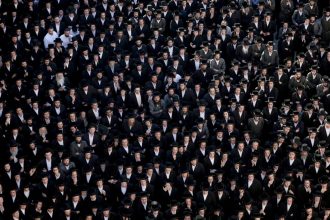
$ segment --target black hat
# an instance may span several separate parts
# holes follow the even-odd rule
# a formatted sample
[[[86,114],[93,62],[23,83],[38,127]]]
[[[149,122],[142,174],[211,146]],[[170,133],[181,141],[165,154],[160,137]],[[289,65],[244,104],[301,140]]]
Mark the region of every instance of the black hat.
[[[302,144],[301,149],[300,149],[302,153],[304,151],[309,152],[310,149],[307,144]]]
[[[290,198],[295,199],[295,196],[293,194],[289,193],[285,195],[286,198]]]
[[[206,65],[207,65],[207,60],[206,59],[202,59],[201,62],[201,64]]]
[[[299,9],[301,7],[304,7],[304,3],[303,2],[299,2],[298,5]]]
[[[329,6],[325,8],[324,11],[326,12],[330,12],[330,6]]]
[[[325,157],[330,157],[330,151],[326,151],[325,153]]]
[[[170,204],[171,207],[175,206],[179,206],[179,202],[176,200],[172,200]]]
[[[94,188],[90,188],[88,191],[88,195],[91,196],[92,195],[96,195],[97,194],[97,190]]]
[[[240,65],[240,62],[238,60],[234,59],[232,62],[232,66],[239,65]]]
[[[328,176],[324,175],[323,176],[319,178],[319,183],[322,184],[326,184],[330,181],[329,180]]]
[[[322,109],[322,111],[321,109],[318,113],[318,116],[326,116],[328,113]]]
[[[265,40],[261,37],[257,37],[256,39],[257,43],[261,43]]]
[[[256,96],[254,95],[258,96],[259,94],[260,93],[256,90],[252,91],[250,95],[252,96]]]
[[[260,199],[261,201],[265,200],[269,200],[270,198],[268,194],[267,193],[263,193],[260,195]]]
[[[325,122],[328,123],[330,123],[330,116],[326,116]]]
[[[215,187],[217,191],[224,191],[224,184],[222,183],[217,183],[216,187]]]
[[[268,11],[263,15],[266,16],[271,16],[273,14],[269,11]]]
[[[300,52],[298,56],[302,58],[305,58],[306,57],[305,53],[301,52],[301,54]]]
[[[204,191],[208,191],[210,187],[208,183],[206,182],[204,182],[201,187],[202,190]]]
[[[313,109],[313,107],[312,103],[307,103],[305,107],[305,111],[308,111]]]
[[[75,132],[74,137],[82,137],[83,135],[80,131],[76,131],[78,132]]]
[[[120,210],[120,216],[124,217],[128,217],[129,218],[133,215],[133,211],[132,208],[123,208],[121,209]]]
[[[248,39],[249,38],[244,38],[243,41],[244,46],[245,45],[249,45],[250,43]]]
[[[54,41],[54,43],[62,43],[63,42],[61,38],[56,38]]]
[[[319,68],[319,66],[317,65],[312,65],[310,68],[310,70],[318,70]]]
[[[202,44],[203,47],[208,47],[209,46],[209,42],[207,41],[203,41]]]
[[[274,42],[272,41],[268,41],[267,45],[270,46],[274,46]]]
[[[244,205],[251,205],[253,202],[252,198],[248,197],[244,197],[246,198],[243,200]]]
[[[238,40],[238,37],[236,35],[232,35],[231,40]]]
[[[296,90],[304,90],[304,86],[300,84],[298,84],[296,88],[298,89]]]
[[[276,102],[274,97],[268,97],[268,100],[265,102],[269,103],[272,102],[272,103]]]
[[[181,168],[180,167],[180,172],[181,174],[186,173],[190,172],[189,171],[187,167],[185,166]]]
[[[325,147],[326,143],[327,144],[325,140],[320,140],[318,146],[319,147]]]
[[[261,117],[262,116],[262,112],[258,109],[255,109],[253,113],[254,116],[258,116]]]
[[[256,31],[253,27],[249,27],[248,30],[248,32],[252,32]]]
[[[330,81],[329,77],[325,75],[325,77],[324,75],[322,79],[323,81],[324,82],[329,82]]]
[[[204,119],[200,117],[196,120],[196,124],[203,124],[204,123]]]
[[[147,5],[145,9],[143,10],[148,11],[154,11],[154,9],[152,5]]]
[[[203,204],[199,204],[197,208],[198,211],[202,210],[206,210],[208,208]],[[198,218],[197,217],[197,219],[198,219]]]
[[[161,205],[156,201],[152,201],[151,204],[151,210],[154,211],[159,211],[161,207]]]

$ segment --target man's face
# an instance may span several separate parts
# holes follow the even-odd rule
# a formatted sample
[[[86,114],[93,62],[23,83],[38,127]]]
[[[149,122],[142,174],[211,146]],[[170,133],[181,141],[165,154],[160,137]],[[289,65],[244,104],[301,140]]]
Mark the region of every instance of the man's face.
[[[143,197],[142,196],[141,201],[143,204],[147,203],[147,197]]]
[[[269,46],[268,47],[268,51],[273,51],[273,46],[271,45]]]
[[[295,155],[295,153],[294,152],[290,152],[289,154],[289,158],[292,159],[294,159]]]
[[[52,155],[52,153],[51,152],[47,152],[45,155],[46,159],[51,159]]]
[[[299,118],[299,116],[298,115],[294,115],[293,117],[293,121],[296,122],[298,122]]]

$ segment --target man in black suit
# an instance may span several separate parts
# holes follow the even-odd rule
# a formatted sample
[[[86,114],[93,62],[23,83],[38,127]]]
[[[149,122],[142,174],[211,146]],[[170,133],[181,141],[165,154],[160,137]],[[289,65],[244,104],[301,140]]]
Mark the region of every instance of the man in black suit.
[[[171,128],[171,132],[167,134],[166,133],[165,139],[166,137],[166,142],[167,146],[170,146],[175,143],[181,143],[182,141],[182,136],[179,132],[179,126],[177,125],[173,125]]]
[[[204,97],[205,93],[206,93],[204,88],[202,88],[200,83],[197,82],[196,84],[194,81],[194,87],[192,91],[195,99],[196,100],[194,104],[195,107],[197,103]]]
[[[27,97],[27,90],[26,86],[22,83],[22,79],[16,79],[15,84],[10,90],[9,93],[13,98],[12,101],[11,100],[13,106],[17,106],[25,101]]]
[[[109,130],[107,131],[111,131],[115,133],[117,133],[116,132],[118,128],[118,121],[117,117],[113,115],[113,108],[110,108],[110,107],[105,110],[105,115],[101,118],[100,123],[100,124],[104,126]]]
[[[202,183],[203,179],[202,177],[205,175],[205,170],[204,165],[200,162],[199,162],[197,157],[196,156],[192,156],[190,160],[189,169],[189,174],[193,176],[193,177],[196,181],[196,185],[197,183],[198,185]]]
[[[248,114],[246,110],[245,111],[245,106],[243,105],[239,105],[238,109],[234,111],[233,115],[235,122],[236,128],[240,130],[244,130],[248,119]]]
[[[215,87],[211,86],[209,86],[208,91],[208,93],[204,95],[203,100],[207,103],[207,107],[210,108],[212,108],[214,106],[217,99],[220,98],[220,94],[216,92],[216,91]]]
[[[271,18],[271,13],[267,12],[266,14],[265,12],[265,17],[264,21],[261,22],[261,34],[266,42],[273,41],[273,35],[276,29],[276,26],[274,22]]]
[[[66,18],[63,23],[58,16],[56,16],[54,17],[54,21],[51,25],[56,33],[57,33],[59,37],[60,36],[64,33],[65,27],[67,26],[66,22],[65,24]]]
[[[143,67],[141,62],[137,61],[139,62],[134,63],[136,64],[136,69],[132,71],[132,75],[134,82],[142,86],[146,83],[147,79],[147,74],[142,67]]]
[[[192,77],[195,84],[196,83],[200,83],[202,88],[207,88],[207,87],[212,80],[213,78],[213,72],[209,67],[208,69],[207,60],[202,60],[201,63],[200,69],[193,73]]]
[[[237,149],[233,149],[231,155],[232,161],[236,161],[247,162],[248,158],[250,158],[250,153],[249,149],[246,148],[244,143],[243,141],[239,141],[237,147]]]
[[[91,103],[91,102],[95,96],[96,92],[94,88],[90,85],[89,85],[87,81],[84,81],[81,86],[81,87],[78,92],[78,95],[81,101],[81,103],[86,109]]]
[[[85,173],[86,180],[91,180],[89,178],[91,176],[92,172],[95,168],[96,168],[99,163],[98,158],[95,154],[91,153],[93,152],[93,149],[90,147],[86,147],[84,150],[84,154],[79,157],[78,164],[80,165],[81,171]],[[92,181],[90,184],[92,185],[94,184]],[[96,179],[91,179],[94,180]],[[89,182],[91,181],[88,181],[89,184]],[[95,178],[95,175],[94,176]],[[87,177],[88,176],[88,179]]]
[[[123,125],[122,132],[129,137],[132,138],[136,137],[137,135],[138,134],[142,132],[142,126],[140,122],[135,119],[135,115],[134,114],[130,114],[127,119],[123,122]]]
[[[53,167],[56,165],[57,161],[58,160],[54,157],[51,149],[46,149],[44,152],[44,158],[46,159],[41,160],[38,166],[38,169],[39,171],[48,173],[52,171]]]
[[[327,117],[326,122],[325,124],[320,126],[318,130],[318,138],[321,140],[325,140],[329,145],[330,141],[330,131],[329,133],[330,127],[330,117]]]
[[[202,184],[202,190],[196,194],[196,200],[199,205],[203,205],[207,207],[208,207],[208,213],[212,213],[214,210],[216,206],[216,198],[213,192],[209,189],[209,185],[207,183],[203,183],[205,184]]]
[[[98,150],[99,146],[99,144],[101,140],[97,131],[96,130],[96,124],[93,124],[93,123],[88,126],[88,133],[87,131],[83,137],[83,140],[85,140],[89,146],[94,151]]]
[[[181,105],[193,106],[194,101],[193,92],[188,88],[187,87],[184,79],[180,79],[179,82],[179,89],[178,93],[180,100]]]
[[[292,220],[297,219],[299,214],[298,212],[298,208],[296,202],[294,200],[294,195],[290,194],[288,194],[285,199],[286,201],[281,205],[279,210],[281,214],[285,216],[285,219]]]
[[[49,181],[48,174],[46,173],[45,172],[42,176],[41,181],[37,186],[38,199],[43,200],[52,196],[53,196],[55,191],[55,187],[52,182]]]
[[[141,87],[140,86],[136,86],[134,90],[134,93],[131,94],[129,98],[130,102],[129,100],[129,105],[130,109],[137,109],[143,107],[145,103],[144,104],[144,99],[143,99],[141,91]]]
[[[285,173],[294,169],[298,169],[302,167],[302,164],[300,159],[296,158],[296,153],[292,148],[288,154],[288,157],[285,159],[283,161],[281,166],[284,170],[283,172]]]
[[[93,17],[90,13],[90,10],[87,6],[85,9],[84,7],[83,13],[84,14],[80,15],[79,20],[79,26],[86,27],[90,26],[91,23],[94,22],[94,18]]]
[[[148,197],[147,193],[141,193],[140,198],[139,202],[138,200],[137,202],[137,206],[135,216],[140,219],[144,217],[145,216],[147,216],[147,214],[151,207],[150,206],[149,198]]]
[[[236,52],[238,45],[238,41],[237,41],[238,39],[236,35],[234,35],[231,37],[231,41],[227,43],[225,58],[226,56],[226,62],[227,60],[226,64],[227,66],[231,66],[231,64],[235,57]]]
[[[259,180],[256,179],[253,171],[249,171],[247,174],[247,177],[246,188],[252,198],[255,199],[259,198],[261,193],[262,193],[262,185]]]

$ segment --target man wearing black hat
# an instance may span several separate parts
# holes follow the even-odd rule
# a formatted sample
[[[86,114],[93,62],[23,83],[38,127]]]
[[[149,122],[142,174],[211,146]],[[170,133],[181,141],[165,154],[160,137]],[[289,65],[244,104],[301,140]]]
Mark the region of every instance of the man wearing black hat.
[[[194,72],[192,76],[194,83],[200,83],[203,88],[206,88],[209,83],[210,83],[213,77],[213,75],[212,71],[208,66],[207,60],[201,60],[200,68],[195,72]]]
[[[252,47],[251,47],[249,42],[247,38],[244,38],[243,41],[243,43],[237,47],[236,54],[236,56],[239,62],[243,63],[241,64],[246,64],[250,61],[252,61]]]
[[[152,19],[150,24],[150,28],[156,28],[161,32],[159,33],[163,33],[165,30],[166,22],[164,18],[162,18],[162,13],[160,9],[157,9],[155,13],[155,18]]]
[[[197,193],[196,198],[197,204],[206,206],[208,209],[207,213],[211,213],[215,207],[216,203],[216,198],[214,194],[209,188],[209,187],[208,183],[203,183],[201,187],[202,190],[201,191]]]
[[[221,56],[221,51],[217,50],[215,51],[214,52],[214,56],[212,60],[210,62],[210,68],[217,74],[225,72],[226,68],[226,64],[224,59]]]
[[[325,96],[328,92],[327,92],[329,89],[330,83],[329,83],[330,81],[328,76],[323,76],[321,82],[316,87],[316,92],[317,96],[321,97]]]
[[[205,41],[203,42],[202,43],[202,48],[203,49],[199,50],[199,52],[201,59],[210,60],[212,58],[213,54],[212,50],[209,49],[209,42]]]
[[[330,16],[330,7],[328,6],[325,10],[323,15],[321,19],[322,31],[322,36],[324,40],[325,41],[329,41],[330,37],[329,33],[330,31],[330,26],[329,22]]]
[[[82,140],[82,133],[78,131],[73,135],[75,135],[75,139],[70,145],[70,155],[73,157],[77,157],[81,156],[84,151],[84,149],[88,147],[88,145],[86,141],[84,140]]]
[[[139,196],[137,203],[137,206],[135,215],[140,219],[140,218],[144,218],[148,213],[150,209],[150,201],[148,197],[147,193],[140,193]]]
[[[291,220],[296,219],[299,213],[298,212],[298,208],[295,202],[295,200],[294,195],[290,194],[288,194],[285,199],[285,202],[281,205],[280,209],[280,213],[284,215],[285,215],[285,219]]]
[[[238,37],[235,35],[234,34],[231,38],[231,41],[227,43],[226,50],[226,62],[227,66],[231,66],[230,65],[235,58],[236,52],[238,45]]]
[[[275,67],[275,66],[279,65],[279,58],[278,53],[277,51],[273,49],[274,45],[275,44],[271,41],[269,41],[267,45],[267,49],[261,54],[261,61],[262,65],[269,67]]]
[[[188,89],[186,83],[184,79],[180,79],[179,82],[179,88],[178,95],[180,99],[180,102],[182,106],[186,105],[189,106],[193,106],[194,100],[193,93],[189,87]]]
[[[263,129],[265,125],[264,119],[263,119],[261,111],[258,109],[256,109],[253,114],[253,117],[249,119],[248,120],[248,127],[251,132],[252,136],[256,138],[262,138],[263,130]]]
[[[105,126],[108,130],[109,131],[116,132],[118,128],[118,119],[113,113],[113,108],[110,107],[105,109],[105,115],[101,118],[100,123],[101,125]]]
[[[322,140],[326,141],[326,143],[330,144],[330,118],[328,117],[327,117],[324,125],[321,125],[318,129],[318,138],[319,136],[320,140]]]
[[[266,12],[264,16],[264,21],[261,22],[261,34],[266,42],[273,41],[273,34],[275,31],[276,27],[275,23],[272,19],[272,17],[271,12]]]
[[[310,68],[310,72],[306,75],[307,84],[310,90],[312,90],[313,95],[314,94],[316,90],[317,85],[319,85],[321,83],[322,77],[318,72],[319,67],[317,65],[314,65]]]
[[[124,133],[125,134],[131,138],[136,136],[137,134],[142,132],[142,127],[140,122],[135,119],[136,115],[135,114],[132,114],[128,115],[126,120],[124,121],[122,130]]]

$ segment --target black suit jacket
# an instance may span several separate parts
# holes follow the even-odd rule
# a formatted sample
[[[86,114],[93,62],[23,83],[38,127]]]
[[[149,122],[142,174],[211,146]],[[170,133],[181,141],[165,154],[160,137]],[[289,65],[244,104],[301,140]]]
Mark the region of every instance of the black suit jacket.
[[[285,215],[285,219],[288,220],[294,220],[298,219],[298,208],[296,204],[292,204],[291,208],[288,211],[287,208],[287,203],[282,203],[279,208],[279,212],[283,215]]]
[[[59,35],[57,36],[61,36],[64,32],[66,25],[67,27],[66,23],[62,22],[61,22],[58,29],[57,30],[56,25],[55,23],[51,23],[53,24],[51,25],[56,33]]]
[[[182,90],[178,91],[178,95],[180,99],[182,106],[186,105],[191,106],[193,105],[194,101],[194,96],[193,92],[189,89],[186,89],[184,96],[182,96],[183,92],[181,91]]]
[[[196,196],[196,202],[201,205],[204,205],[209,208],[208,211],[212,212],[216,205],[216,198],[213,192],[209,191],[207,196],[205,200],[204,200],[203,196],[203,192],[198,192]]]

